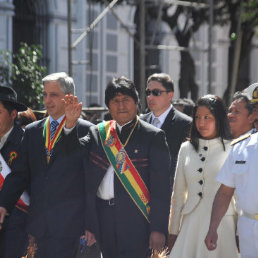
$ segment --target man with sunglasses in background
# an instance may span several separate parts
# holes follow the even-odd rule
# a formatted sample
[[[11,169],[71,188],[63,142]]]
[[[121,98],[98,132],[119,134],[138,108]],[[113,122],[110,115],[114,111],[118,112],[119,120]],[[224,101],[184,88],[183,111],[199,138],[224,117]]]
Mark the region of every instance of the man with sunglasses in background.
[[[188,116],[178,111],[173,107],[171,103],[174,95],[174,86],[173,82],[168,74],[162,73],[155,73],[150,76],[147,80],[146,97],[148,106],[151,112],[148,113],[141,116],[141,120],[142,119],[147,122],[152,124],[157,127],[162,129],[165,132],[170,152],[172,158],[177,159],[178,152],[180,148],[182,142],[184,142],[189,132],[192,119]],[[174,174],[171,175],[172,181],[174,177]]]
[[[189,134],[192,118],[175,109],[172,104],[172,100],[174,95],[174,85],[172,80],[168,74],[162,73],[156,73],[149,76],[147,80],[146,97],[148,106],[151,112],[141,116],[141,120],[142,119],[147,122],[152,124],[157,127],[162,129],[165,133],[171,156],[171,159],[176,162],[171,163],[176,165],[177,156],[182,142],[184,142]],[[175,167],[172,167],[170,177],[172,187],[173,185]],[[170,246],[170,235],[168,241],[168,246]]]

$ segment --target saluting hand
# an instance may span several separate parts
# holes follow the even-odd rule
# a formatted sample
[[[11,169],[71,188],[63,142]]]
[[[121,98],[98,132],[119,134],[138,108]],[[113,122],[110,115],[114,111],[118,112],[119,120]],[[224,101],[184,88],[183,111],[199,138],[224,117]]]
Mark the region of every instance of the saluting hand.
[[[77,96],[73,96],[72,94],[68,95],[65,95],[64,99],[62,99],[62,103],[63,102],[65,106],[65,110],[66,122],[65,127],[69,129],[74,127],[76,124],[81,114],[82,107],[82,103],[80,102],[79,104]]]

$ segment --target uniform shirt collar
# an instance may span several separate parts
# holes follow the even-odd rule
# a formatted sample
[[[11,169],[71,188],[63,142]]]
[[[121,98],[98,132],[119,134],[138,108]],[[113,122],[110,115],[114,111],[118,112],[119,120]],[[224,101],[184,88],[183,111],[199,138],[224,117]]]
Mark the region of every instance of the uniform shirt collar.
[[[253,128],[254,129],[253,127],[252,129],[251,129],[238,137],[235,139],[241,138],[249,134],[253,134],[254,132]]]

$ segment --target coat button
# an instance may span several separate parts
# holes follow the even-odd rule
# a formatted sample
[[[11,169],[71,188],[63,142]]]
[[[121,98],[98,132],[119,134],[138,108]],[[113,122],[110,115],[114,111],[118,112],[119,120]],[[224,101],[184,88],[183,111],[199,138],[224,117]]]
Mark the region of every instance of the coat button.
[[[199,168],[198,171],[199,172],[201,173],[203,170],[202,168]]]
[[[202,196],[202,192],[199,192],[198,194],[201,198]]]
[[[205,161],[205,157],[203,157],[202,156],[201,161]]]
[[[209,147],[205,146],[202,148],[206,151],[209,149],[207,148]]]
[[[199,183],[201,186],[203,184],[203,180],[200,180]]]

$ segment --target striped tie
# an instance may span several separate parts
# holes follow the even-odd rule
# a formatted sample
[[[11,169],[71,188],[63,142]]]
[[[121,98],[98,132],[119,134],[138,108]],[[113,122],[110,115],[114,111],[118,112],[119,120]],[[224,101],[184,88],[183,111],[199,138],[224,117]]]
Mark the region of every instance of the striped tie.
[[[55,134],[57,128],[59,124],[57,121],[53,120],[50,125],[51,133],[51,140],[52,140]]]

